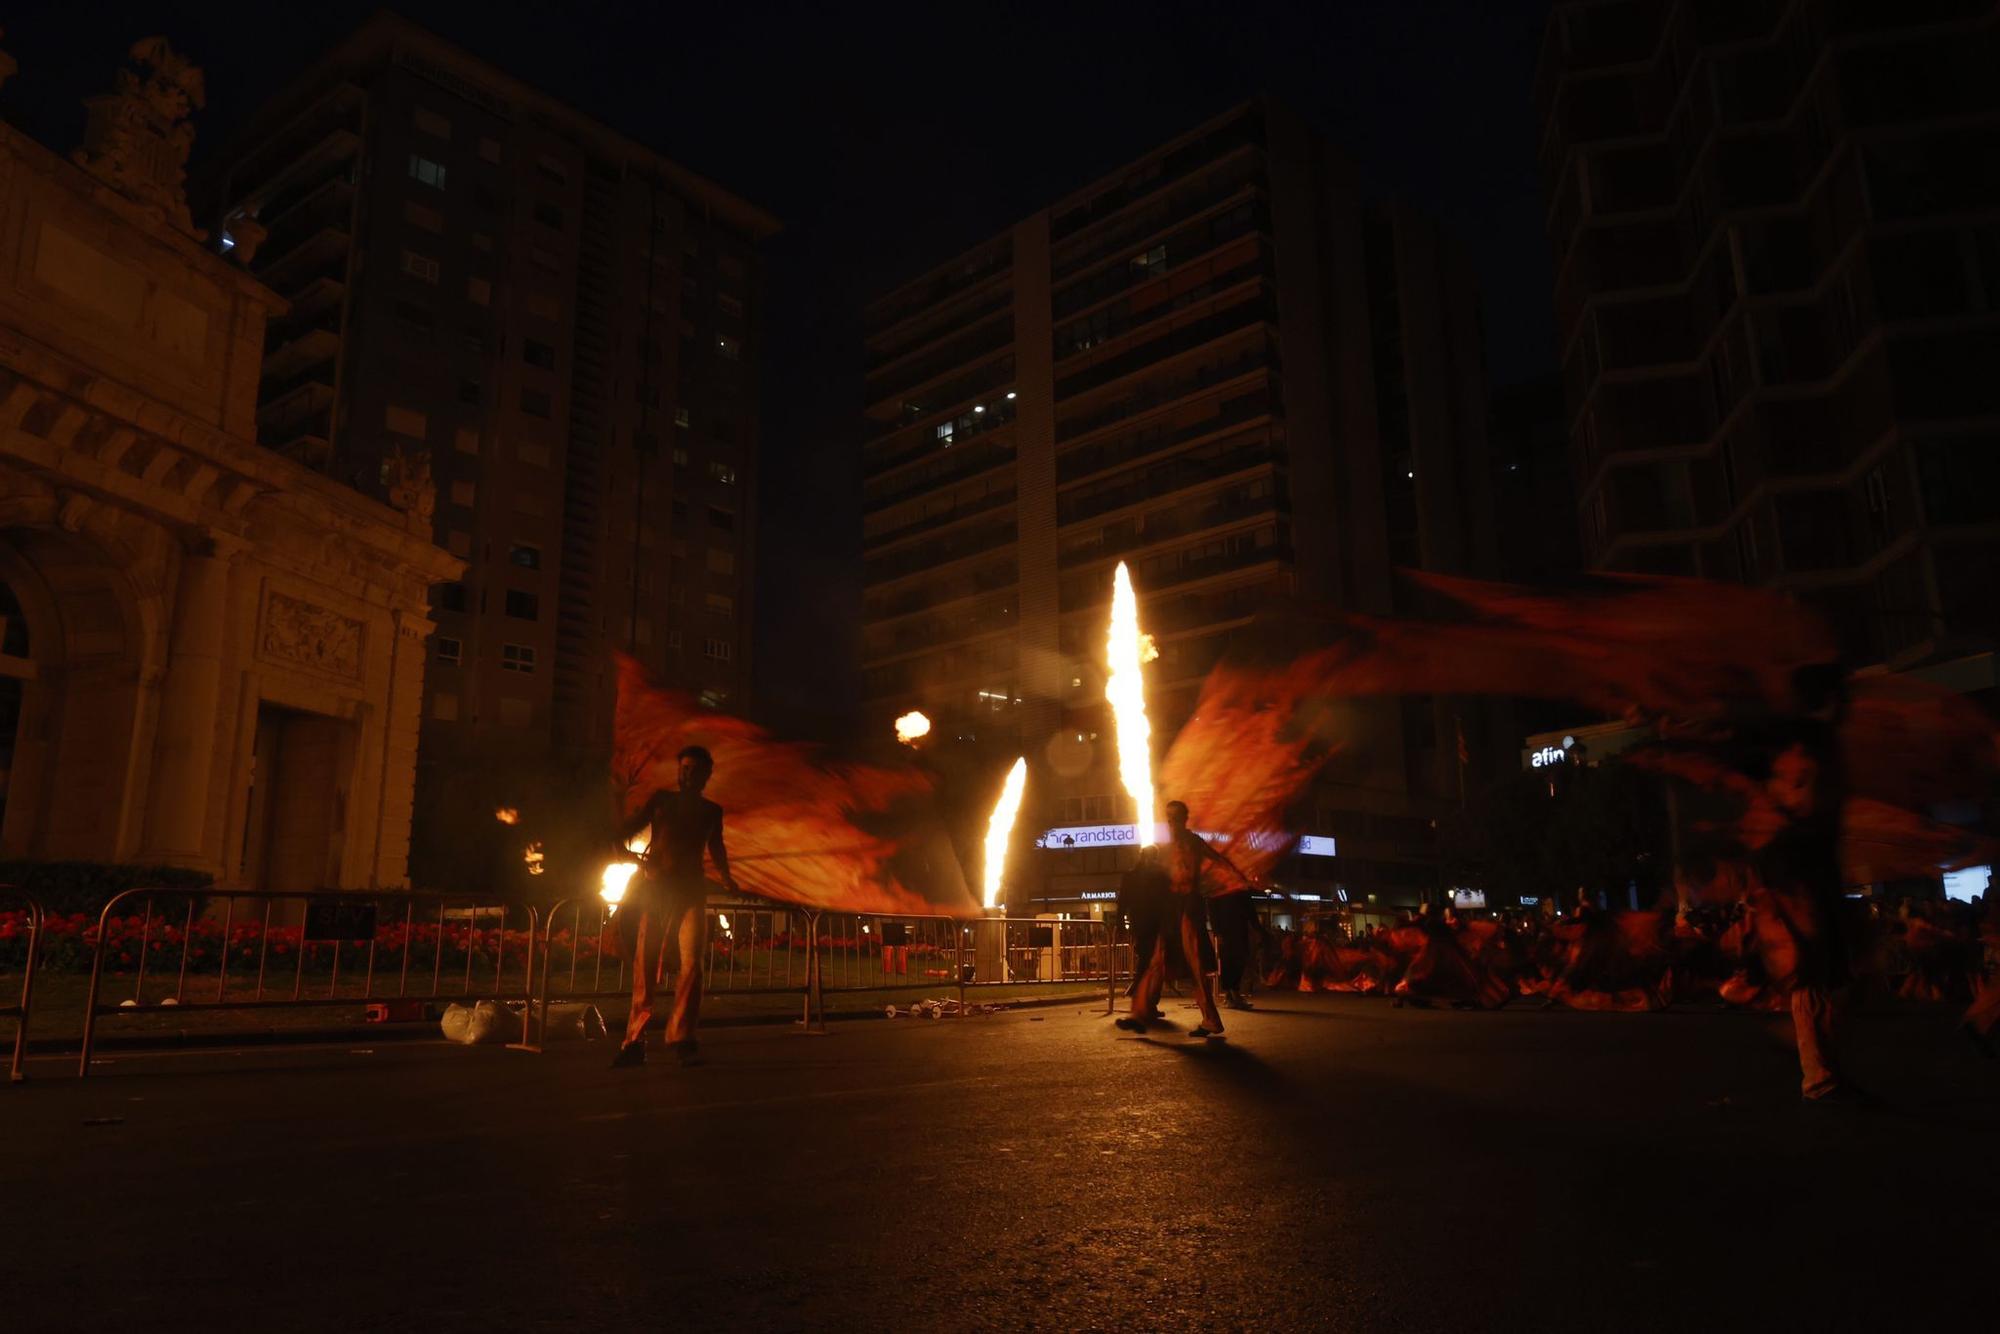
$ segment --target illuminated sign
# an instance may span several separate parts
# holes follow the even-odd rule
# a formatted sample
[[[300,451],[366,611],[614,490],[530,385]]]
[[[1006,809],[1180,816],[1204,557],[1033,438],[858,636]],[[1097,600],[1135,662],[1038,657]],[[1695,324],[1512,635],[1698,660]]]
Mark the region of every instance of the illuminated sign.
[[[1546,767],[1565,762],[1567,757],[1567,753],[1575,744],[1575,736],[1564,736],[1560,747],[1545,746],[1528,754],[1527,761],[1529,766],[1535,768]]]
[[[1486,907],[1486,894],[1480,889],[1455,888],[1451,892],[1453,906],[1459,910],[1482,909]]]
[[[1114,900],[1117,896],[1117,891],[1081,891],[1079,897],[1084,900]]]
[[[1979,865],[1945,873],[1943,877],[1943,886],[1947,898],[1967,902],[1988,892],[1991,886],[1992,870],[1991,865]]]
[[[1057,827],[1046,830],[1036,841],[1036,847],[1054,850],[1073,850],[1083,848],[1137,846],[1137,828],[1136,824],[1107,824],[1103,825]],[[1294,850],[1301,855],[1330,857],[1337,855],[1335,837],[1303,834],[1297,838]],[[1230,841],[1226,836],[1204,832],[1200,836],[1218,845],[1225,845]],[[1158,841],[1165,842],[1166,832],[1163,826],[1157,833]],[[1290,842],[1290,835],[1271,836]]]

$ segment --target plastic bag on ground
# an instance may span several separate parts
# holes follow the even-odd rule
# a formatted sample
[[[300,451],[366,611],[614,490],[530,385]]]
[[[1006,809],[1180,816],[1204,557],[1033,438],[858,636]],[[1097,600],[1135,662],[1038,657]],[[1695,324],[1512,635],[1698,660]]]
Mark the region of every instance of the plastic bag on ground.
[[[448,1006],[441,1022],[442,1035],[448,1040],[468,1045],[504,1043],[518,1039],[521,1031],[520,1009],[490,1000],[481,1000],[470,1006],[454,1003]]]

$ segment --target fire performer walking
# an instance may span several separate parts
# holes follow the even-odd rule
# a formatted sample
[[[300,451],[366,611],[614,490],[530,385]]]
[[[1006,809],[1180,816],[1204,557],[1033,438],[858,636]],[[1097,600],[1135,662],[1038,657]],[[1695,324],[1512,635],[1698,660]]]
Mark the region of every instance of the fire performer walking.
[[[678,755],[678,789],[658,789],[622,832],[621,845],[650,828],[649,842],[620,915],[636,913],[636,932],[627,935],[633,974],[632,1004],[624,1044],[612,1063],[614,1069],[632,1067],[645,1063],[645,1032],[658,1006],[656,992],[667,955],[677,947],[679,962],[666,1040],[684,1066],[699,1061],[696,1035],[702,982],[701,965],[706,936],[704,854],[713,862],[719,881],[732,893],[740,892],[729,868],[722,827],[723,807],[700,795],[713,773],[713,758],[703,746],[687,746]]]
[[[1150,945],[1149,962],[1133,997],[1130,1015],[1115,1022],[1118,1028],[1142,1033],[1156,1007],[1165,979],[1172,938],[1176,933],[1195,985],[1202,1022],[1188,1036],[1202,1038],[1222,1036],[1223,1027],[1203,961],[1201,945],[1206,929],[1203,889],[1204,868],[1217,867],[1248,889],[1249,881],[1228,859],[1187,827],[1188,807],[1178,800],[1169,802],[1165,809],[1170,832],[1166,858],[1171,876],[1172,901],[1162,914]]]

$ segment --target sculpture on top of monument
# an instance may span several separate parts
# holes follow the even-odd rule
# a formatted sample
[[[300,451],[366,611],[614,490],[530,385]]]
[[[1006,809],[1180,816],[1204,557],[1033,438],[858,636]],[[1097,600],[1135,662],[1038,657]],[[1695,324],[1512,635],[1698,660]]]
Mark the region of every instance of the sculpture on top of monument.
[[[384,461],[383,477],[389,505],[406,513],[411,530],[428,536],[431,531],[436,495],[429,450],[418,450],[408,454],[399,448]]]
[[[142,70],[120,70],[117,91],[86,100],[88,115],[84,145],[73,154],[73,159],[103,182],[197,240],[204,235],[194,227],[185,196],[186,164],[195,134],[189,116],[206,103],[202,71],[172,50],[164,37],[150,37],[133,44],[128,56]]]

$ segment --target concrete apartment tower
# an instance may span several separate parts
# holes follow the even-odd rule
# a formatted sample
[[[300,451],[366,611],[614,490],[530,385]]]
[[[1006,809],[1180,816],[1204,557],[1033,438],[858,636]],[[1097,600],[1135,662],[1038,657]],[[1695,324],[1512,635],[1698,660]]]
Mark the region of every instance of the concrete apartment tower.
[[[288,456],[378,497],[405,473],[428,471],[435,486],[434,541],[468,564],[464,581],[438,589],[424,697],[414,872],[420,885],[477,873],[478,859],[453,855],[482,806],[538,795],[516,789],[564,758],[585,776],[608,750],[616,649],[719,707],[742,708],[749,681],[757,443],[756,378],[763,312],[758,242],[777,230],[770,216],[652,151],[398,18],[375,17],[260,112],[227,157],[220,179],[222,245],[255,247],[248,268],[291,303],[270,325],[258,409],[259,438]]]
[[[1911,666],[1991,649],[2000,618],[2000,170],[1999,6],[1989,0],[1912,0],[1888,6],[1807,1],[1559,3],[1548,24],[1537,84],[1559,335],[1585,560],[1595,567],[1695,575],[1790,590],[1828,613],[1854,662]]]
[[[1259,101],[1230,111],[872,303],[867,315],[869,437],[864,448],[865,690],[871,727],[915,707],[936,718],[941,741],[1026,753],[1036,772],[1030,815],[1055,826],[1132,820],[1115,774],[1103,692],[1102,640],[1116,562],[1126,560],[1161,658],[1147,669],[1154,733],[1163,746],[1189,713],[1203,677],[1262,611],[1316,605],[1389,612],[1405,604],[1396,566],[1484,573],[1494,554],[1482,351],[1470,270],[1430,222],[1395,204],[1368,204],[1346,159],[1285,109]],[[1339,837],[1339,859],[1302,858],[1287,876],[1338,883],[1361,900],[1412,901],[1435,881],[1430,814],[1457,791],[1456,711],[1437,700],[1357,706],[1352,747],[1332,769],[1299,831]],[[1077,847],[1044,856],[1035,907],[1071,909],[1114,886],[1125,852]]]

